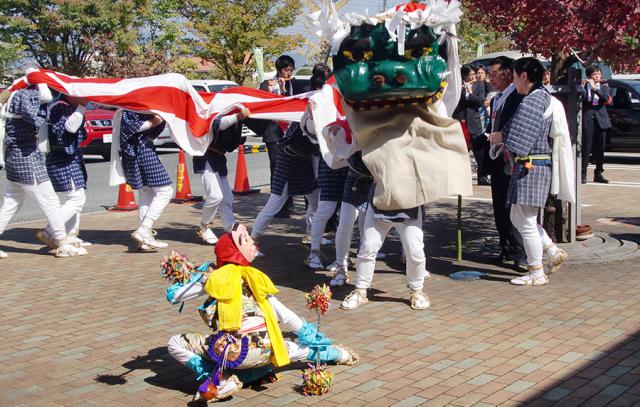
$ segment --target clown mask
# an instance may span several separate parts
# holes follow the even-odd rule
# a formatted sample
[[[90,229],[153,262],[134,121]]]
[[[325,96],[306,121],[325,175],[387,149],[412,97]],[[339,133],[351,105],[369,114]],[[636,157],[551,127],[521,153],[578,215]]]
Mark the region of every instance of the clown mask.
[[[253,240],[247,230],[245,226],[239,223],[235,223],[232,228],[231,235],[234,242],[236,246],[244,258],[250,263],[255,259],[258,249],[255,245]]]

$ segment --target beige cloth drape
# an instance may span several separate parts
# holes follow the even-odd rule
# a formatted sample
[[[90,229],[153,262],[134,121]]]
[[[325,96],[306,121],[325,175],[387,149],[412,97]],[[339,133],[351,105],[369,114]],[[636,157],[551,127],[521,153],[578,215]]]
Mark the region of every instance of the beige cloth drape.
[[[383,210],[396,210],[417,207],[446,196],[455,195],[469,196],[473,194],[471,168],[468,151],[461,127],[457,120],[437,115],[426,106],[407,106],[357,112],[351,111],[347,112],[347,120],[362,152],[363,160],[377,182],[373,202],[376,208]]]

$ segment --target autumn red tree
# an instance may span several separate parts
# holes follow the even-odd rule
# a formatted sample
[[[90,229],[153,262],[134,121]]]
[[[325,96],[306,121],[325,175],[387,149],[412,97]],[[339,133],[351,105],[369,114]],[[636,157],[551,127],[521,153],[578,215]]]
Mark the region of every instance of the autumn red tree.
[[[568,58],[574,50],[587,65],[600,58],[616,70],[623,71],[636,71],[640,65],[640,2],[624,0],[473,0],[467,4],[483,22],[494,29],[508,34],[522,50],[540,54],[552,59],[553,78],[566,71]]]

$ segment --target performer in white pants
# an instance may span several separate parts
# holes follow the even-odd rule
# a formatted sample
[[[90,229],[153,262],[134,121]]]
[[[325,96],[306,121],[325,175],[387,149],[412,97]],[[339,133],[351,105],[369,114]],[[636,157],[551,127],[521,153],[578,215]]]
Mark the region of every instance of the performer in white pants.
[[[92,244],[79,239],[80,215],[84,207],[86,200],[85,190],[87,185],[87,174],[80,145],[86,138],[86,131],[84,127],[84,113],[86,109],[86,103],[84,99],[64,95],[60,95],[58,100],[51,103],[48,108],[48,126],[49,152],[46,158],[47,171],[55,191],[63,194],[66,199],[60,210],[61,217],[65,223],[65,231],[75,243],[79,244],[81,253],[87,252],[84,248]],[[48,226],[36,236],[44,243],[51,247],[53,246],[52,229]]]
[[[173,195],[172,180],[156,154],[153,141],[162,131],[164,127],[164,121],[158,116],[127,111],[123,111],[120,129],[120,143],[123,167],[127,183],[135,190],[139,191],[138,198],[140,225],[131,235],[139,244],[138,248],[143,251],[150,251],[167,247],[167,243],[156,240],[154,235],[153,224],[160,216]]]
[[[374,274],[377,254],[382,245],[387,234],[393,226],[396,229],[401,239],[402,247],[406,257],[406,275],[410,296],[411,308],[421,310],[428,308],[430,304],[428,297],[422,292],[426,275],[426,259],[424,248],[422,224],[423,214],[423,208],[419,207],[400,211],[376,211],[370,201],[367,209],[363,234],[357,260],[357,266],[355,284],[355,289],[346,298],[340,306],[344,309],[353,309],[368,302],[366,290],[370,288]]]
[[[240,120],[250,117],[250,109],[243,108],[239,113],[215,118],[212,124],[212,141],[204,156],[193,156],[193,163],[194,173],[201,175],[205,196],[202,211],[201,223],[196,232],[205,244],[215,245],[218,239],[212,229],[212,223],[217,213],[220,212],[224,230],[228,231],[234,223],[233,204],[233,194],[227,178],[228,174],[227,163],[225,153],[235,150],[241,143],[241,126],[237,125]]]
[[[307,198],[308,204],[306,214],[306,232],[311,233],[312,221],[317,210],[319,193],[315,173],[313,168],[314,158],[317,148],[311,144],[303,134],[299,123],[291,123],[280,143],[282,145],[277,159],[272,179],[272,186],[271,193],[267,202],[256,218],[251,234],[252,239],[258,239],[276,215],[284,206],[290,196],[303,195]]]
[[[368,170],[362,161],[361,152],[357,152],[348,158],[349,168],[344,187],[340,209],[339,224],[335,236],[335,242],[336,260],[328,269],[334,273],[330,286],[340,286],[349,281],[348,268],[348,260],[354,226],[357,219],[361,236],[364,232],[364,221],[366,212],[368,205],[369,193],[373,180]]]
[[[65,231],[65,225],[60,213],[60,203],[46,170],[43,156],[39,149],[37,136],[39,128],[45,123],[47,114],[46,103],[50,101],[52,96],[45,84],[37,87],[33,86],[15,92],[10,98],[4,114],[6,119],[4,144],[6,155],[6,176],[8,181],[5,192],[3,204],[0,210],[0,234],[3,233],[10,220],[22,206],[27,195],[32,197],[46,216],[50,226],[52,242],[56,249],[54,253],[56,257],[71,257],[81,255],[79,248],[74,245],[68,237]],[[8,257],[5,252],[0,251],[0,258]]]

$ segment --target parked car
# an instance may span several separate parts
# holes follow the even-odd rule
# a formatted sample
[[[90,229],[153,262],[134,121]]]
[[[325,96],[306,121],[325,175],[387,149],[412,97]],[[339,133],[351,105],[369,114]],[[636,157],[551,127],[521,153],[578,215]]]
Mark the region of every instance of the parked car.
[[[87,139],[81,145],[84,154],[90,154],[101,155],[105,160],[109,160],[111,147],[113,118],[116,109],[100,108],[90,102],[85,113],[85,127],[87,134]]]
[[[612,124],[612,128],[608,133],[605,151],[620,150],[632,150],[640,152],[640,80],[618,80],[612,79],[607,82],[611,90],[612,102],[607,108]]]
[[[202,92],[217,92],[233,87],[238,87],[239,85],[233,81],[223,80],[191,80],[190,83],[197,91]]]
[[[543,65],[546,69],[550,67],[550,61],[541,56],[536,56],[532,54],[528,53],[521,53],[520,51],[507,50],[501,51],[482,55],[478,57],[471,62],[472,65],[482,65],[488,67],[491,60],[499,56],[505,56],[516,60],[523,57],[536,57]]]

